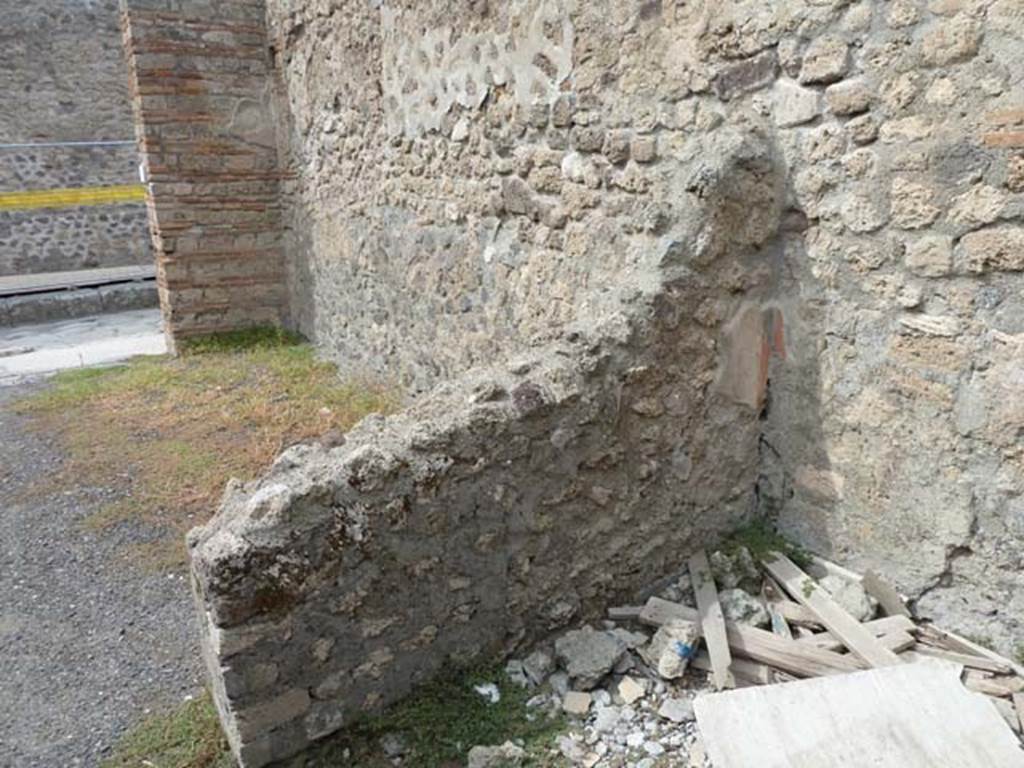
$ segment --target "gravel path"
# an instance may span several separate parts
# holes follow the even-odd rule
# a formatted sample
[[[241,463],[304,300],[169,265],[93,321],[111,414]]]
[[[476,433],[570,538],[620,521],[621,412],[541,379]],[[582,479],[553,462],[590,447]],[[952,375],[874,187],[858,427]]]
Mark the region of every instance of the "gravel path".
[[[0,767],[43,768],[98,765],[122,733],[148,711],[176,704],[201,686],[195,624],[186,576],[179,573],[148,574],[125,562],[121,552],[130,543],[146,540],[153,533],[134,523],[98,535],[82,527],[80,522],[117,494],[113,490],[89,486],[86,478],[76,490],[27,500],[21,497],[33,478],[59,470],[63,458],[54,440],[26,431],[23,419],[11,411],[10,402],[41,384],[0,387]]]

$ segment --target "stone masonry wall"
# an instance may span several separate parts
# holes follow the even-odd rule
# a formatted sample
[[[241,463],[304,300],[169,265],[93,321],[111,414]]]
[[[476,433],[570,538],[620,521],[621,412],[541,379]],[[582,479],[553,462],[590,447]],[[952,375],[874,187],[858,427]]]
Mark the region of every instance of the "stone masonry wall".
[[[347,367],[394,372],[422,396],[404,415],[366,421],[340,444],[290,449],[260,483],[230,488],[218,517],[190,538],[208,664],[223,722],[244,765],[263,765],[399,696],[446,660],[511,650],[675,569],[683,556],[757,510],[824,554],[880,569],[918,599],[919,610],[1007,647],[1024,616],[1020,590],[1022,545],[1021,354],[1022,190],[1024,8],[1015,0],[727,0],[574,3],[570,0],[355,3],[268,0],[268,26],[282,97],[278,120],[282,158],[294,175],[284,183],[293,321]]]
[[[9,3],[0,8],[0,194],[44,190],[138,184],[138,154],[134,146],[127,71],[121,47],[116,0],[39,0],[31,3]],[[6,209],[0,204],[0,276],[152,263],[145,209],[142,203],[124,202],[110,205]],[[79,142],[116,142],[83,145]]]
[[[666,169],[684,191],[665,209],[674,226],[638,256],[637,267],[608,292],[608,312],[571,322],[549,342],[530,346],[509,363],[470,371],[436,389],[399,417],[367,419],[339,445],[302,445],[285,452],[265,479],[249,486],[231,485],[219,516],[190,537],[195,590],[202,610],[203,646],[222,722],[242,765],[256,766],[288,756],[365,712],[377,710],[435,673],[443,664],[506,653],[577,620],[597,617],[611,601],[620,600],[678,567],[679,553],[716,539],[754,513],[758,411],[721,394],[716,384],[718,317],[764,289],[778,218],[776,174],[761,137],[743,139],[724,127],[719,135],[689,147],[693,162]],[[755,205],[757,225],[722,214],[719,227],[707,227],[714,211],[739,212],[745,203]]]
[[[339,361],[394,375],[419,391],[471,365],[501,357],[574,318],[581,295],[598,304],[620,275],[637,263],[640,248],[667,226],[646,170],[657,158],[654,131],[665,120],[678,132],[696,117],[638,94],[634,98],[600,82],[607,52],[581,58],[570,81],[574,39],[593,36],[594,47],[618,45],[597,9],[571,14],[572,2],[460,3],[457,18],[447,3],[328,4],[270,2],[269,21],[288,106],[285,150],[297,177],[289,184],[293,303],[297,325]],[[655,74],[635,69],[633,89],[687,89],[686,83],[657,83]]]
[[[278,167],[263,7],[260,1],[211,3],[200,0],[122,0],[125,49],[129,54],[132,92],[139,143],[148,183],[149,212],[166,330],[172,343],[190,336],[282,321],[285,307],[285,275],[282,257]]]
[[[40,207],[23,210],[0,210],[0,276],[153,263],[144,203],[122,203],[54,208]],[[115,186],[138,183],[138,153],[133,143],[113,146],[69,146],[0,148],[0,192]],[[125,68],[121,75],[126,82],[128,73]],[[130,123],[124,127],[130,133]]]
[[[120,42],[117,0],[34,0],[26,3],[11,2],[0,5],[0,143],[58,142],[90,140],[125,140],[131,138],[132,115],[127,86],[127,77]]]
[[[1024,82],[1024,4],[1010,0],[898,0],[840,5],[817,22],[788,30],[755,24],[779,56],[779,80],[759,97],[778,125],[778,147],[789,175],[789,204],[807,224],[788,247],[776,294],[787,325],[790,355],[771,369],[771,403],[763,445],[762,503],[800,540],[855,567],[881,569],[916,599],[918,610],[1013,652],[1024,631],[1024,412],[1020,404],[1024,374]]]
[[[1020,383],[1021,286],[1024,201],[1024,93],[1016,73],[1024,57],[1024,8],[1013,0],[896,0],[755,2],[466,4],[454,29],[448,4],[385,2],[380,10],[270,1],[270,26],[287,97],[286,151],[297,174],[291,185],[292,287],[298,325],[342,363],[399,375],[417,390],[556,330],[632,268],[645,237],[665,226],[664,201],[674,193],[655,182],[664,163],[679,159],[680,136],[705,133],[737,110],[752,110],[773,124],[771,143],[785,172],[786,219],[771,299],[729,322],[741,357],[750,351],[749,323],[772,311],[791,333],[772,367],[759,496],[765,511],[822,552],[885,569],[926,610],[948,614],[965,629],[1009,644],[1024,614],[1019,578],[1024,508],[1017,413],[1004,396]]]

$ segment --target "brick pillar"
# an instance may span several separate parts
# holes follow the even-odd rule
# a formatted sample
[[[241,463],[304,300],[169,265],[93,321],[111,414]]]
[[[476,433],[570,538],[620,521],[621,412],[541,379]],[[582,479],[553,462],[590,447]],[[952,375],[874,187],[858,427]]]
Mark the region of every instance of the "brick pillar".
[[[172,345],[194,335],[282,322],[287,298],[282,247],[278,164],[272,103],[272,73],[266,40],[264,0],[121,0],[124,41],[129,63],[136,132],[148,184],[149,219],[157,261],[158,283],[168,336]]]

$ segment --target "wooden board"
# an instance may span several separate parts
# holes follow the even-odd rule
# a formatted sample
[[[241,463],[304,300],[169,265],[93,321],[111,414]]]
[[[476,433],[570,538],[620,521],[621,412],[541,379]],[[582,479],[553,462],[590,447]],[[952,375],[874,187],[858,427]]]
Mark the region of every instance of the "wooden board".
[[[814,612],[821,620],[825,627],[849,648],[851,652],[872,666],[879,667],[903,664],[896,654],[881,645],[870,632],[832,600],[830,596],[786,556],[780,555],[764,563],[765,567],[797,601]]]
[[[1009,699],[1015,694],[1024,692],[1024,679],[1016,677],[992,677],[989,673],[976,670],[968,670],[964,676],[964,684],[968,689],[991,696]]]
[[[911,613],[895,588],[873,571],[868,571],[864,576],[861,583],[867,593],[878,601],[887,616],[902,615],[910,618]]]
[[[727,636],[730,648],[733,653],[780,669],[800,677],[835,674],[864,668],[864,662],[851,655],[842,655],[779,637],[767,631],[726,621]],[[672,620],[699,622],[699,615],[694,609],[655,597],[651,597],[640,616],[640,621],[655,626],[659,626]]]
[[[1024,665],[1016,663],[987,648],[947,630],[942,629],[934,625],[923,625],[918,628],[925,639],[938,642],[949,650],[980,656],[991,660],[1008,664],[1017,676],[1024,678]]]
[[[820,628],[821,624],[820,619],[811,611],[802,605],[788,600],[779,600],[775,602],[775,606],[787,621],[795,625],[816,628]]]
[[[826,559],[816,555],[812,555],[810,559],[812,563],[820,568],[830,575],[837,576],[845,580],[852,582],[860,582],[863,578],[861,574],[857,573]]]
[[[862,625],[876,637],[881,638],[887,635],[897,634],[908,635],[913,632],[916,628],[912,620],[902,616],[885,617],[867,622]],[[799,642],[833,650],[840,650],[846,646],[831,633],[826,631],[797,639]]]
[[[918,654],[943,659],[960,664],[965,667],[1001,674],[1008,674],[1013,671],[1009,664],[967,654],[950,651],[919,643],[915,643],[913,650]]]
[[[802,646],[795,641],[786,639],[760,629],[727,623],[727,634],[730,648],[738,655],[764,663],[800,677],[831,675],[853,671],[863,667],[863,662],[850,655],[843,655],[810,646]]]
[[[1024,756],[1015,737],[990,702],[965,690],[959,681],[960,668],[940,661],[895,666],[824,678],[703,695],[695,700],[695,711],[702,738],[712,763],[718,768],[941,768],[1024,768]]]
[[[688,562],[691,580],[698,607],[701,628],[712,666],[712,679],[716,688],[721,690],[735,686],[735,682],[729,670],[731,659],[724,618],[708,559],[705,552],[701,550],[693,555]]]
[[[736,658],[731,660],[730,671],[737,678],[757,684],[766,685],[775,682],[772,674],[773,670],[769,666],[745,659]],[[691,661],[691,665],[696,669],[707,672],[712,671],[712,662],[706,650],[701,650]]]
[[[915,638],[907,632],[900,630],[882,634],[876,634],[877,641],[884,647],[897,654],[913,648],[916,642]],[[821,633],[811,637],[800,638],[798,642],[802,645],[838,652],[844,650],[846,646],[829,633]]]
[[[699,612],[687,606],[658,598],[652,598],[637,614],[636,618],[646,623],[659,626],[671,619],[681,619],[693,622],[699,621]],[[863,626],[878,637],[897,632],[915,632],[917,627],[912,620],[901,616],[884,617],[863,623]],[[846,647],[829,632],[819,632],[807,636],[796,638],[798,642],[825,648]],[[812,616],[811,611],[795,603],[787,602],[776,604],[794,606]],[[820,621],[815,617],[814,624],[820,627]],[[798,629],[802,628],[798,623]]]

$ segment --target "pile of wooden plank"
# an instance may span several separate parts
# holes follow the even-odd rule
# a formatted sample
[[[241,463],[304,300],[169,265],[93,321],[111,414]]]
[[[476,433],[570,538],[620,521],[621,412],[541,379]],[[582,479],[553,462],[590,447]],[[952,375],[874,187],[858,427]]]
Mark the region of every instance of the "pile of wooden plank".
[[[688,564],[698,609],[654,597],[635,614],[641,622],[655,627],[678,620],[700,624],[704,648],[691,661],[696,668],[708,671],[716,688],[777,683],[911,663],[938,657],[962,666],[964,686],[989,698],[1014,732],[1024,732],[1024,667],[967,639],[932,625],[915,622],[899,593],[875,574],[860,576],[818,558],[816,563],[834,574],[858,580],[878,602],[885,616],[861,623],[839,606],[822,586],[785,555],[775,553],[762,561],[764,584],[762,595],[773,626],[769,631],[725,620],[706,555],[701,551]]]

